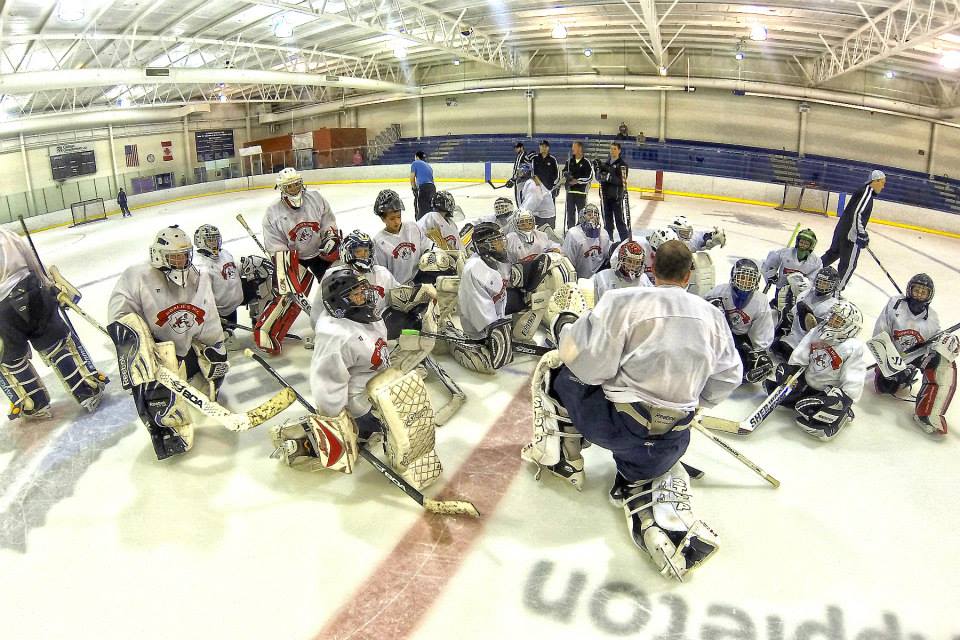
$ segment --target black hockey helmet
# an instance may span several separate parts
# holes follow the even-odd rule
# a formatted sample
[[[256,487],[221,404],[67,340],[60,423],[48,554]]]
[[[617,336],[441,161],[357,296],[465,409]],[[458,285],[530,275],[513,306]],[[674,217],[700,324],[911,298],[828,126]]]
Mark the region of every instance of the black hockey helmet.
[[[392,211],[401,211],[405,210],[403,203],[398,194],[394,190],[388,189],[383,189],[378,194],[374,206],[374,213],[381,217]]]
[[[934,282],[930,276],[924,273],[920,273],[911,277],[907,285],[905,292],[909,308],[914,315],[918,315],[927,309],[934,296],[935,290]]]
[[[330,315],[336,318],[344,318],[363,323],[372,323],[381,319],[376,310],[376,300],[375,293],[366,280],[351,269],[338,269],[322,280],[321,293],[324,306]]]
[[[753,260],[746,258],[740,258],[735,264],[731,272],[731,285],[737,291],[747,293],[755,291],[758,288],[760,280],[760,270],[757,264]]]
[[[820,269],[817,273],[814,280],[814,286],[815,294],[822,297],[834,294],[840,281],[840,274],[833,266],[828,266]]]
[[[502,263],[507,262],[506,245],[506,239],[499,225],[492,222],[481,222],[474,227],[471,241],[480,257],[489,264],[491,260]]]
[[[433,197],[432,202],[432,206],[434,210],[444,214],[449,215],[453,213],[456,205],[453,195],[448,191],[437,191]]]
[[[372,238],[367,234],[359,230],[355,230],[348,234],[341,244],[341,256],[344,261],[358,270],[362,272],[367,272],[371,271],[373,264],[373,256],[374,244]],[[359,249],[366,249],[366,256],[358,255]]]

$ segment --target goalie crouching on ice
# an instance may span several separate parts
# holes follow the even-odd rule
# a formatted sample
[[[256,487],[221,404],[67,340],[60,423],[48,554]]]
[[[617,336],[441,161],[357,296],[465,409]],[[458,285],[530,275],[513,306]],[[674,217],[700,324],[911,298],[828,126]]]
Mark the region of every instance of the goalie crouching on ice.
[[[533,403],[533,442],[522,448],[521,457],[547,470],[580,489],[584,481],[584,462],[580,452],[585,440],[611,451],[618,471],[609,496],[613,505],[623,508],[628,530],[635,545],[649,555],[661,574],[679,578],[705,561],[718,549],[718,535],[691,511],[689,475],[680,462],[690,440],[689,429],[698,406],[711,407],[725,399],[740,383],[742,368],[733,339],[721,312],[704,300],[685,291],[691,277],[692,255],[686,244],[673,239],[659,247],[655,267],[658,286],[609,290],[594,308],[559,329],[559,349],[542,357],[531,383]],[[657,375],[650,375],[650,363],[657,363]]]
[[[338,269],[321,281],[322,302],[327,313],[319,316],[315,327],[317,335],[310,370],[310,385],[317,414],[271,429],[271,437],[276,451],[285,464],[307,471],[330,470],[351,474],[358,455],[358,446],[362,446],[376,434],[386,435],[385,447],[390,466],[420,490],[435,480],[441,472],[440,460],[434,450],[435,438],[434,414],[422,380],[414,370],[404,374],[390,365],[386,328],[377,311],[376,293],[361,275],[351,269]]]

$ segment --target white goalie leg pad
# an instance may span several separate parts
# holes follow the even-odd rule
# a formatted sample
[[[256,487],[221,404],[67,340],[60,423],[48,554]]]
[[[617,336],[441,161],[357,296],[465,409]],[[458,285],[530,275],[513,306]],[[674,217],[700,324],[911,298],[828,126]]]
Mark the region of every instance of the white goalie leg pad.
[[[427,487],[438,478],[443,468],[435,451],[435,433],[434,412],[422,378],[413,371],[403,374],[391,367],[375,375],[366,385],[375,413],[386,428],[386,451],[389,465],[406,480],[418,489]]]
[[[719,536],[710,526],[695,517],[691,506],[690,479],[682,464],[678,461],[665,474],[650,481],[639,481],[627,485],[624,509],[628,528],[636,545],[648,553],[662,575],[671,576],[681,581],[687,573],[700,566],[715,554],[719,547]]]
[[[533,412],[533,440],[521,448],[521,458],[538,466],[536,478],[539,478],[541,467],[554,465],[560,461],[562,440],[561,423],[568,425],[571,423],[568,413],[559,402],[549,395],[549,389],[554,370],[562,366],[558,351],[554,350],[542,356],[535,369],[530,384]]]
[[[420,285],[403,285],[390,290],[388,293],[388,303],[390,307],[406,313],[411,311],[417,307],[431,302],[437,298],[437,291],[433,285],[425,284]]]
[[[439,327],[445,326],[448,321],[450,321],[457,312],[458,306],[458,295],[460,279],[459,276],[439,276],[435,282],[435,286],[437,297],[436,303],[437,321]],[[440,342],[435,347],[434,352],[439,355],[443,355],[449,353],[449,348],[446,343]]]
[[[397,340],[397,344],[390,356],[390,361],[393,368],[399,369],[402,373],[406,373],[416,368],[435,350],[439,343],[435,338],[426,336],[419,333],[401,333]],[[430,334],[438,333],[438,317],[435,303],[428,298],[429,302],[426,310],[422,315],[422,322],[421,326],[422,332]]]
[[[457,271],[455,259],[446,251],[442,249],[435,248],[423,253],[419,260],[418,267],[421,272],[434,274],[447,273],[454,273]]]
[[[551,294],[548,290],[539,289],[529,295],[530,307],[522,312],[515,314],[512,323],[512,338],[521,342],[532,342],[543,318],[546,314]]]
[[[509,320],[504,320],[491,328],[486,339],[480,344],[466,344],[459,342],[449,342],[451,353],[455,361],[462,366],[472,371],[485,374],[492,374],[495,370],[512,362],[512,338],[509,324]],[[460,339],[466,339],[466,335],[450,320],[444,327],[444,334]]]
[[[188,450],[193,447],[194,433],[192,420],[187,403],[178,395],[171,392],[173,399],[172,404],[160,421],[162,425],[173,428],[184,441]],[[178,378],[186,382],[183,368],[178,364],[174,342],[162,342],[155,344],[154,350],[157,358],[157,363],[176,373]]]
[[[554,344],[558,344],[560,329],[565,325],[575,320],[591,309],[590,303],[587,299],[579,282],[564,283],[551,297],[548,304],[545,319],[546,325]],[[593,293],[592,285],[589,289],[592,297]]]
[[[50,396],[30,360],[31,355],[28,347],[27,355],[21,359],[8,364],[0,363],[0,386],[11,402],[11,406],[8,417],[12,420],[22,415],[33,418],[47,418],[52,416],[50,409]],[[2,342],[0,342],[0,354],[2,354]]]
[[[712,258],[708,252],[704,251],[698,251],[693,254],[693,263],[694,267],[691,273],[691,278],[687,289],[689,292],[702,297],[714,288],[716,284],[716,276],[715,269]]]
[[[306,471],[334,471],[348,474],[352,473],[359,453],[358,449],[357,428],[354,420],[345,410],[334,418],[314,415],[273,427],[270,433],[275,452],[285,464],[296,469]],[[320,449],[315,452],[307,437],[305,428],[310,429]]]
[[[936,351],[926,357],[922,365],[922,385],[916,399],[914,420],[928,434],[938,433],[944,435],[948,432],[948,426],[945,415],[951,404],[956,388],[957,380],[956,353],[952,354],[954,358],[949,360],[940,353]]]

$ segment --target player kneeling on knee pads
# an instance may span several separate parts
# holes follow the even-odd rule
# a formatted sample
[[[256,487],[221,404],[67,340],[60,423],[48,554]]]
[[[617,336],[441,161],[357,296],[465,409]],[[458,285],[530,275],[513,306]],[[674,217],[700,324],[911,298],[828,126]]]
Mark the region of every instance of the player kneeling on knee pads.
[[[642,245],[635,241],[627,241],[620,244],[611,260],[611,268],[599,271],[592,279],[594,287],[594,301],[598,303],[604,293],[610,290],[632,287],[652,287],[653,284],[648,276],[644,273],[646,256],[646,252]]]
[[[549,353],[538,367],[534,381],[534,439],[522,452],[523,459],[545,466],[579,488],[584,482],[578,447],[580,437],[611,452],[619,474],[611,493],[611,501],[623,510],[634,543],[650,556],[658,570],[679,579],[710,557],[718,546],[716,533],[692,515],[689,506],[689,481],[679,462],[689,443],[689,431],[698,405],[713,406],[727,397],[740,383],[742,366],[723,316],[707,302],[686,292],[693,257],[688,247],[680,241],[666,241],[659,249],[655,269],[659,287],[641,292],[635,289],[609,290],[595,307],[563,330],[559,338],[558,360]],[[647,375],[650,361],[662,363],[656,376]],[[714,349],[704,353],[703,344],[713,345]]]

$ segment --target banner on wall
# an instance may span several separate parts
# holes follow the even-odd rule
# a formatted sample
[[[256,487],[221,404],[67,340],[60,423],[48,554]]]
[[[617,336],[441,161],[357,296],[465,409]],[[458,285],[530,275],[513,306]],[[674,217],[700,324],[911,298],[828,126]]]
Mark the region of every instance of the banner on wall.
[[[162,161],[173,161],[172,146],[172,141],[161,141],[162,153]]]
[[[296,150],[303,149],[312,149],[313,145],[313,134],[309,131],[304,133],[296,133],[292,134],[292,149]]]

